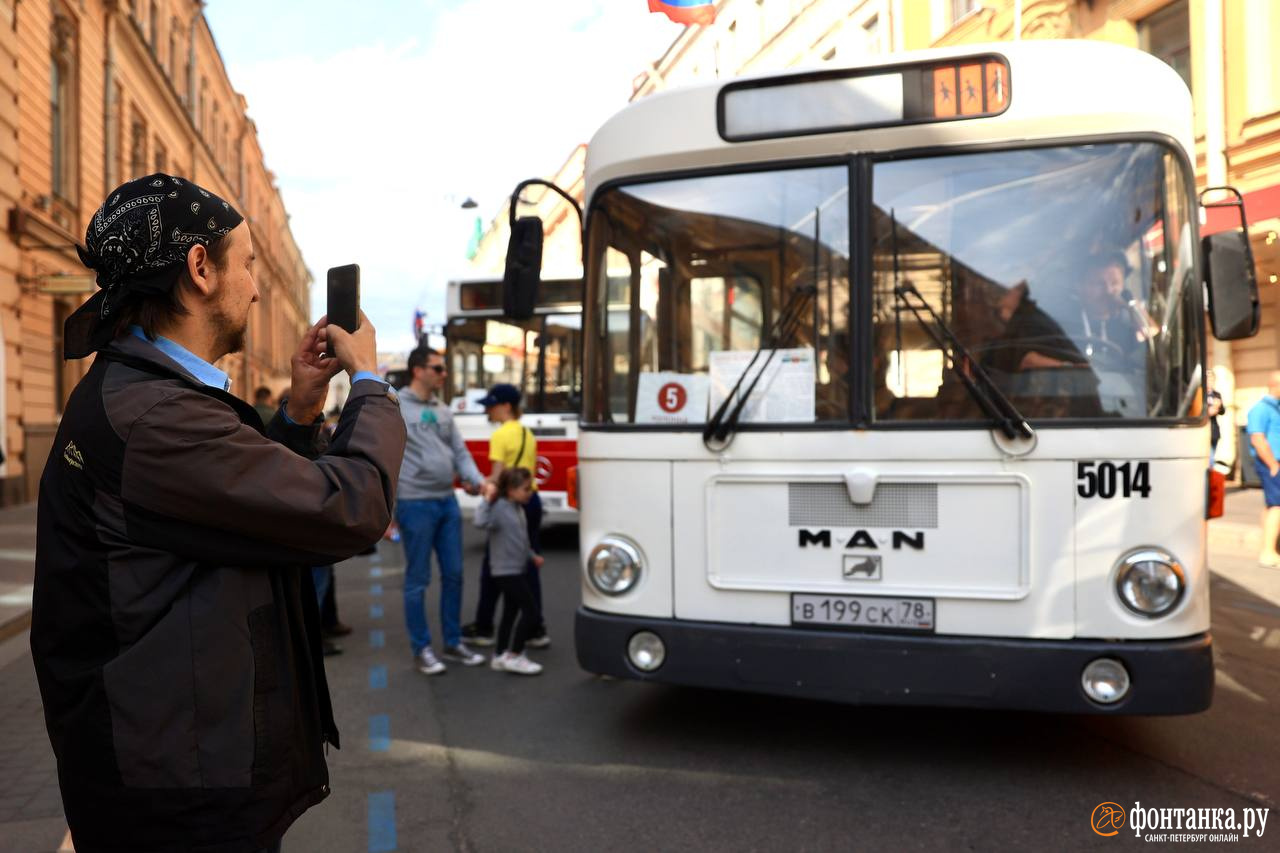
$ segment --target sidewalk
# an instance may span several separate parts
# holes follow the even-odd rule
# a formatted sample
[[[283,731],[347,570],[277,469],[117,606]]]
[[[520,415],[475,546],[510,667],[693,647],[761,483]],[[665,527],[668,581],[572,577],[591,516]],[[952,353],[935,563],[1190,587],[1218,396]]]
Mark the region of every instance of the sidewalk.
[[[36,504],[28,504],[16,507],[0,509],[0,642],[24,630],[29,625],[33,583],[36,534]]]

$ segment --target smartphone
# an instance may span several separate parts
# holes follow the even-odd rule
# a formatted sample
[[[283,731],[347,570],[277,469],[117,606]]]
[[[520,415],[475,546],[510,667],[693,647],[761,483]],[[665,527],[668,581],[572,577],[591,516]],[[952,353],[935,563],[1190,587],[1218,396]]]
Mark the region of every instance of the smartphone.
[[[327,286],[327,315],[329,324],[338,326],[349,332],[354,332],[359,328],[360,306],[359,290],[360,280],[360,268],[356,263],[328,269]],[[328,355],[334,355],[331,342],[328,347]]]

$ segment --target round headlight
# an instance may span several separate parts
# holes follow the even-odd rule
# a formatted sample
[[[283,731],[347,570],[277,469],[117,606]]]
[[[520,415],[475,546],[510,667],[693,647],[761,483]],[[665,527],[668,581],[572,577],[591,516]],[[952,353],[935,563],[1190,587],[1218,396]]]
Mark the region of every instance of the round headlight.
[[[1134,613],[1151,618],[1162,616],[1173,610],[1181,600],[1185,589],[1185,577],[1182,567],[1174,557],[1157,549],[1141,549],[1127,555],[1121,559],[1116,576],[1116,592],[1124,606]]]
[[[630,639],[628,645],[628,656],[633,666],[644,672],[652,672],[661,667],[665,660],[665,645],[659,636],[649,631],[642,630],[633,635]]]
[[[604,537],[591,551],[587,560],[587,574],[592,584],[602,593],[614,596],[621,595],[631,590],[639,580],[643,567],[639,549],[635,544],[620,536],[612,535]]]
[[[1085,667],[1081,679],[1082,687],[1090,699],[1101,704],[1112,704],[1121,700],[1128,694],[1131,682],[1127,669],[1119,661],[1108,658],[1100,658],[1092,661]]]

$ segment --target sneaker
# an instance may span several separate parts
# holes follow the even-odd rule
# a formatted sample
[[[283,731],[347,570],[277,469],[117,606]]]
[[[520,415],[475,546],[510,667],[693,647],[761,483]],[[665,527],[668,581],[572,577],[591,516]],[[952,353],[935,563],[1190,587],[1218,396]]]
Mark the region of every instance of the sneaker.
[[[504,670],[509,673],[524,675],[537,675],[542,671],[543,667],[539,664],[530,660],[523,654],[517,655],[509,655],[503,664]]]
[[[493,647],[495,644],[495,637],[491,628],[487,633],[478,630],[474,622],[462,627],[461,632],[463,639],[467,641],[471,644],[478,647]]]
[[[339,637],[351,634],[353,630],[352,627],[339,621],[327,626],[322,627],[322,635],[326,637]]]
[[[442,653],[442,657],[449,660],[458,662],[465,666],[471,667],[480,665],[484,663],[484,656],[467,647],[468,646],[461,642],[456,645],[445,647]]]
[[[429,675],[439,674],[445,672],[446,668],[444,664],[438,659],[431,647],[425,647],[417,656],[415,660],[418,670],[423,673]]]
[[[505,671],[506,668],[505,663],[512,657],[509,652],[504,652],[500,654],[493,655],[490,662],[490,668],[495,671]]]
[[[544,632],[528,639],[525,646],[538,649],[543,649],[547,648],[552,644],[548,634]]]

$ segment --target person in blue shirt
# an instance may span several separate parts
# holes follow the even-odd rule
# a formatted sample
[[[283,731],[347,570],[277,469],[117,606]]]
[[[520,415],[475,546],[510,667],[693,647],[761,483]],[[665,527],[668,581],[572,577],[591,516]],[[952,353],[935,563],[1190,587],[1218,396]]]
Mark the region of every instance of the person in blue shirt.
[[[1280,568],[1280,554],[1277,550],[1277,540],[1280,536],[1280,462],[1276,455],[1280,448],[1280,370],[1270,374],[1268,393],[1249,410],[1247,417],[1247,429],[1250,439],[1250,449],[1258,475],[1263,487],[1266,507],[1262,519],[1263,535],[1259,563],[1267,568]]]

